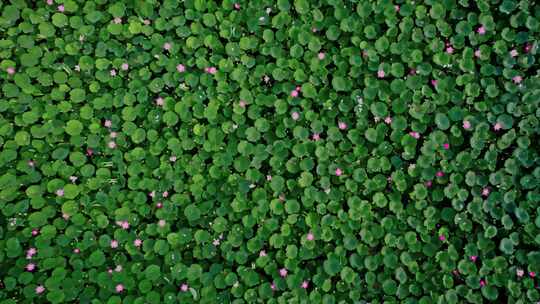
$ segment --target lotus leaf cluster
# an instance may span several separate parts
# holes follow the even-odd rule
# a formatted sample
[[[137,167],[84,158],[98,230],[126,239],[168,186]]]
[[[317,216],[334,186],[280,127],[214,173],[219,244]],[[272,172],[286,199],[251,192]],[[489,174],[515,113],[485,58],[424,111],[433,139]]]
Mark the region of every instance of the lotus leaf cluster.
[[[356,303],[454,304],[463,303],[540,303],[540,63],[540,2],[525,0],[159,0],[0,0],[0,304],[31,303],[137,304],[202,303],[339,304]]]

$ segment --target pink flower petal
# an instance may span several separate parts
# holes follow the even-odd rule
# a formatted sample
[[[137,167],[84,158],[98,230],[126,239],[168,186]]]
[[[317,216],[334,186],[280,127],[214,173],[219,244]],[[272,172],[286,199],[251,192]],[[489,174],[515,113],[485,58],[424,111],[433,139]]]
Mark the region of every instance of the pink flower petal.
[[[180,288],[182,292],[187,292],[189,288],[189,286],[187,284],[183,283]]]

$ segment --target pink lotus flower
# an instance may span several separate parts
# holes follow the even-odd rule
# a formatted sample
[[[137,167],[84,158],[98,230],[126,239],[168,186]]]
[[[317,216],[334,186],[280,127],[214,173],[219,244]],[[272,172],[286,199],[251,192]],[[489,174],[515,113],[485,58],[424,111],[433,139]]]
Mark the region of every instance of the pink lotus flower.
[[[494,125],[493,129],[496,131],[500,131],[498,130],[502,129],[502,124],[498,122]]]
[[[138,238],[136,239],[135,239],[133,243],[135,247],[140,247],[142,244],[142,240]]]
[[[155,197],[156,192],[155,191],[151,191],[149,194],[150,197],[153,198]]]
[[[518,76],[515,76],[512,78],[513,82],[517,84],[521,83],[523,79],[522,76],[516,75]]]
[[[110,245],[111,249],[112,247],[113,249],[118,247],[118,245],[119,245],[117,240],[111,240]]]
[[[296,86],[295,90],[299,92],[301,92],[301,87],[300,86]]]
[[[234,7],[236,10],[240,10],[241,7],[239,3],[234,3]]]
[[[282,277],[286,277],[288,273],[287,269],[283,268],[282,267],[279,271],[279,275]]]
[[[87,148],[86,152],[87,156],[92,156],[93,154],[93,149],[91,148]]]
[[[73,253],[78,254],[80,253],[80,249],[79,248],[75,248],[73,251]]]
[[[177,158],[176,156],[170,156],[169,159],[169,161],[174,162],[178,159]]]
[[[53,5],[53,0],[46,0],[47,5]]]
[[[122,18],[118,17],[115,17],[113,21],[115,24],[121,24],[122,22]]]
[[[483,287],[487,284],[486,283],[484,280],[480,280],[480,286]]]
[[[117,284],[115,288],[115,289],[117,293],[122,293],[120,292],[124,291],[124,286],[121,284]]]
[[[106,121],[105,119],[104,125],[105,127],[110,128],[112,125],[112,121],[107,119]]]
[[[380,69],[382,70],[378,70],[377,74],[378,78],[383,78],[385,77],[385,73],[384,70]]]
[[[347,124],[344,122],[339,122],[338,124],[338,128],[341,130],[343,130],[347,129]]]
[[[443,177],[444,176],[444,172],[440,171],[439,170],[436,174],[437,177]]]
[[[309,285],[308,281],[306,281],[304,280],[301,284],[301,288],[306,289],[310,286]]]
[[[272,180],[272,176],[271,175],[267,175],[266,178],[267,181],[271,181]]]
[[[8,67],[6,70],[6,72],[10,75],[16,74],[15,73],[15,69],[12,67]]]
[[[271,283],[270,288],[271,286],[271,290],[275,291],[276,290],[276,286],[275,283]]]
[[[150,25],[151,23],[152,22],[148,19],[144,19],[143,22],[145,25]]]
[[[56,195],[60,197],[63,197],[64,195],[64,189],[59,189],[57,190],[56,191]]]
[[[425,182],[425,186],[429,188],[430,187],[432,186],[432,181],[430,180]]]
[[[486,32],[486,30],[484,26],[483,25],[481,26],[477,29],[477,33],[481,35],[484,35]]]
[[[447,238],[443,235],[439,235],[439,240],[441,241],[445,241],[446,239]]]
[[[312,138],[315,142],[316,141],[320,140],[320,134],[318,133],[314,133],[312,134]]]
[[[239,102],[239,106],[243,108],[247,107],[246,106],[246,102],[244,100],[240,100]]]
[[[206,70],[208,73],[213,75],[217,73],[217,69],[216,68],[212,66],[212,67],[207,68]]]
[[[214,241],[213,239],[213,245],[215,246],[219,246],[220,244],[220,240],[219,239],[215,239]]]
[[[523,277],[524,273],[524,270],[520,269],[517,269],[516,271],[516,275],[519,277]]]
[[[283,202],[283,200],[284,202],[286,198],[284,194],[280,194],[279,196],[279,200]]]
[[[28,162],[28,166],[33,167],[35,166],[35,162],[33,160],[29,160]]]
[[[525,53],[529,53],[532,49],[533,46],[529,43],[527,43],[524,47],[524,51]]]
[[[189,287],[186,283],[182,283],[180,288],[182,292],[187,292],[189,288]]]
[[[165,228],[166,222],[166,221],[162,219],[158,221],[158,226],[163,228],[164,226]]]
[[[412,68],[409,70],[409,75],[416,75],[416,69]]]
[[[290,94],[290,96],[294,98],[298,97],[299,94],[298,91],[294,90],[292,90]]]
[[[391,124],[392,122],[392,118],[389,116],[385,118],[384,121],[386,124]]]
[[[467,130],[469,130],[471,128],[471,124],[468,120],[464,120],[466,121],[463,121],[463,128]]]
[[[108,268],[107,271],[109,275],[112,275],[113,271],[111,268]]]
[[[515,49],[514,49],[510,51],[510,56],[513,57],[517,57],[519,54],[517,50]]]
[[[444,143],[443,146],[444,149],[447,150],[451,147],[450,146],[448,143]]]
[[[323,52],[319,52],[318,54],[318,58],[319,60],[323,60],[325,57],[325,53]]]
[[[162,97],[158,97],[156,100],[156,105],[161,106],[165,105],[164,104],[164,99]]]
[[[163,206],[164,205],[160,202],[159,202],[157,203],[156,204],[156,208],[161,209]]]
[[[529,274],[530,277],[533,278],[536,276],[536,273],[532,271],[530,271]]]
[[[265,250],[261,250],[259,253],[260,258],[261,257],[263,257],[267,256],[267,254]]]
[[[291,115],[292,119],[296,121],[297,120],[300,118],[300,114],[299,113],[295,111],[295,113],[294,111]]]
[[[474,56],[478,58],[481,57],[481,52],[479,49],[474,52]]]
[[[25,268],[27,271],[32,272],[35,270],[35,265],[34,263],[30,263],[26,265]]]
[[[340,168],[336,168],[338,169],[335,169],[335,175],[337,176],[341,176],[343,173],[341,169]]]
[[[113,131],[114,132],[110,132],[110,137],[114,139],[115,138],[117,137],[118,133]]]
[[[166,42],[165,44],[164,42],[163,48],[168,51],[172,48],[172,44],[170,42]]]
[[[418,132],[412,131],[408,133],[410,134],[409,135],[416,139],[419,139],[420,138],[420,134]]]
[[[309,232],[306,237],[306,238],[308,241],[312,241],[314,240],[314,236],[313,233]]]
[[[111,150],[112,149],[116,148],[116,143],[114,141],[110,141],[108,144],[108,146]]]
[[[431,82],[432,86],[436,87],[438,83],[438,80],[431,80]]]
[[[473,255],[474,256],[470,256],[470,260],[474,262],[476,262],[477,258],[477,256]]]
[[[396,12],[399,12],[400,10],[400,6],[399,5],[395,5],[394,8]]]
[[[28,249],[26,253],[26,257],[27,259],[31,259],[37,252],[36,248],[32,247]]]
[[[57,8],[59,12],[64,12],[65,10],[65,9],[64,5],[59,5]]]
[[[184,65],[182,64],[178,64],[176,67],[177,71],[181,73],[184,72],[185,72],[186,69]]]
[[[39,295],[40,294],[42,294],[45,290],[44,286],[42,285],[38,285],[35,289],[35,293]]]
[[[121,68],[123,71],[127,71],[129,68],[129,64],[127,63],[123,63],[121,66]]]
[[[69,214],[63,213],[62,215],[63,219],[68,220],[69,220],[70,216]]]
[[[121,228],[125,230],[129,229],[130,226],[128,221],[122,221],[120,224]]]
[[[446,52],[449,54],[453,54],[454,50],[454,48],[450,46],[446,48]]]
[[[314,28],[313,26],[312,31],[313,33],[317,32],[317,28]]]
[[[31,233],[33,237],[34,236],[37,236],[39,234],[39,230],[37,229],[33,229]]]
[[[486,188],[483,188],[482,192],[482,196],[487,196],[491,193],[490,192],[489,188],[485,187]]]
[[[169,194],[168,191],[164,191],[162,194],[162,196],[163,198],[167,198]]]

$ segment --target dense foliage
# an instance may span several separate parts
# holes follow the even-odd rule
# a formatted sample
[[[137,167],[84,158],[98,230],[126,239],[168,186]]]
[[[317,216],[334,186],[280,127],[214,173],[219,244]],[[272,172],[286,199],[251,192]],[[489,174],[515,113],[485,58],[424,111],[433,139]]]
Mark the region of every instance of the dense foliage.
[[[285,0],[213,1],[13,0],[0,2],[0,303],[394,303],[534,303],[540,300],[537,275],[540,271],[540,79],[539,70],[540,5],[532,0],[377,0]]]

